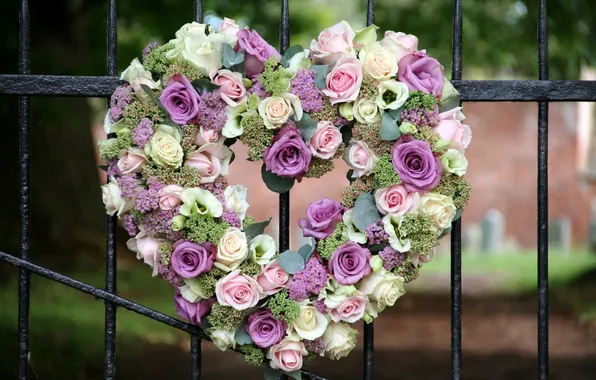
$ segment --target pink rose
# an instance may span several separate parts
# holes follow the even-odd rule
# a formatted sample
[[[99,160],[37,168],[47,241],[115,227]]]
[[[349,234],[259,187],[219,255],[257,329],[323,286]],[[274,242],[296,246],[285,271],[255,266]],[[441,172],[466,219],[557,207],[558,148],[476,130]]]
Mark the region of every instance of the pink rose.
[[[382,46],[393,51],[397,62],[406,55],[414,53],[418,51],[417,49],[418,41],[417,37],[413,35],[407,35],[401,32],[386,31],[384,37],[380,42]]]
[[[158,259],[159,254],[158,251],[160,240],[147,236],[144,230],[141,230],[136,237],[129,239],[126,244],[128,249],[136,253],[137,255],[137,259],[143,259],[144,263],[145,263],[154,268],[154,276],[157,271],[157,266],[154,265]]]
[[[308,353],[303,343],[286,339],[278,344],[271,347],[267,352],[267,356],[271,361],[270,365],[274,369],[278,369],[287,373],[299,370],[301,369],[303,362],[303,356],[307,355]]]
[[[342,21],[322,31],[318,37],[318,41],[312,40],[310,47],[310,49],[314,54],[314,61],[318,64],[334,64],[341,56],[353,51],[353,42],[355,35],[355,33],[346,21]]]
[[[240,273],[240,270],[235,270],[219,280],[216,284],[216,289],[215,289],[217,300],[222,306],[230,306],[237,310],[245,310],[256,305],[260,299],[265,297],[262,287],[257,282],[254,278],[248,276]]]
[[[358,177],[371,174],[375,164],[379,160],[365,142],[353,140],[344,153],[344,159],[349,166],[353,169],[353,177]]]
[[[333,123],[329,121],[325,121],[317,124],[317,128],[309,141],[309,146],[314,157],[315,156],[324,159],[329,159],[333,157],[342,142],[342,136],[339,128],[335,127]]]
[[[220,70],[212,70],[210,77],[212,83],[220,86],[220,94],[222,99],[230,106],[234,107],[246,101],[247,97],[246,93],[246,89],[242,81],[242,74],[225,69]]]
[[[119,159],[117,163],[117,166],[122,173],[123,174],[127,174],[132,172],[136,173],[140,173],[148,161],[147,157],[142,149],[132,147],[127,150],[122,150],[119,155]]]
[[[220,33],[236,35],[239,30],[239,28],[235,21],[235,20],[226,17],[221,22],[219,31]]]
[[[219,131],[211,129],[206,129],[201,126],[198,132],[194,141],[194,144],[200,147],[205,144],[210,143],[223,144],[225,137]]]
[[[231,150],[227,147],[225,145],[209,143],[203,145],[196,151],[190,154],[185,160],[184,165],[190,166],[196,169],[200,176],[202,183],[211,183],[220,175],[227,175],[229,164],[232,154]]]
[[[461,123],[465,118],[464,114],[461,111],[462,107],[457,107],[453,109],[439,114],[440,120],[441,120],[438,126],[434,127],[433,130],[438,133],[441,139],[453,141],[451,147],[463,152],[467,148],[471,141],[472,135],[469,126]]]
[[[289,282],[290,278],[289,274],[284,271],[281,267],[277,260],[275,260],[268,263],[264,268],[262,273],[257,277],[257,281],[262,288],[264,294],[269,295],[275,294],[282,289],[286,287]]]
[[[330,315],[331,319],[335,322],[344,321],[349,323],[353,323],[359,320],[363,317],[366,307],[367,301],[367,297],[363,295],[356,295],[354,296],[347,296],[342,300],[338,302],[330,311]]]
[[[170,210],[180,204],[181,204],[181,195],[184,189],[180,186],[176,185],[168,185],[163,188],[158,192],[159,200],[159,206],[161,210]]]
[[[334,104],[354,101],[357,99],[362,81],[362,63],[356,57],[347,55],[341,57],[326,78],[326,88],[321,91],[330,98],[331,105]]]
[[[393,185],[387,188],[379,189],[375,192],[375,199],[377,207],[382,214],[403,215],[414,206],[417,193],[408,193],[403,185]]]

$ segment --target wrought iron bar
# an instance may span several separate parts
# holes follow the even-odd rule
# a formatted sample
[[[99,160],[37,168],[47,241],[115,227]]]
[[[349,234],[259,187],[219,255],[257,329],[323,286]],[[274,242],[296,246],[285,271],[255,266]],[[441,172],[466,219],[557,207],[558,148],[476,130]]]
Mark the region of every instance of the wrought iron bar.
[[[289,191],[279,195],[279,249],[282,251],[289,249],[290,231],[290,192]],[[289,0],[282,0],[281,5],[280,34],[280,50],[282,55],[289,46],[290,42],[289,6]]]

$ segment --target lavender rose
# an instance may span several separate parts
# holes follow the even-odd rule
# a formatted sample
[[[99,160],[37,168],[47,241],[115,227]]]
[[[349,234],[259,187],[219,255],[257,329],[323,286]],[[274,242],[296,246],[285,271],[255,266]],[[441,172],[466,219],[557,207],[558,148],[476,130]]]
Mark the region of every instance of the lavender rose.
[[[342,222],[342,215],[345,208],[338,202],[326,198],[311,203],[307,209],[307,218],[301,218],[298,225],[302,228],[304,237],[313,237],[319,239],[324,239],[332,233],[336,227],[337,223]]]
[[[355,284],[366,275],[370,274],[372,270],[369,261],[372,255],[369,250],[352,241],[350,241],[340,246],[332,255],[329,261],[328,267],[331,274],[338,283],[345,285]]]
[[[160,97],[160,102],[168,112],[172,120],[176,123],[182,125],[194,120],[197,116],[199,111],[199,105],[200,99],[198,94],[186,77],[177,73],[171,77],[166,87],[163,91]]]
[[[402,136],[394,145],[391,150],[392,154],[392,162],[395,169],[399,175],[405,187],[408,192],[414,192],[425,193],[431,190],[439,184],[443,170],[439,159],[433,155],[430,146],[427,142],[415,139],[410,136]]]
[[[281,177],[301,179],[308,169],[312,159],[312,153],[310,149],[306,144],[297,128],[290,126],[286,126],[280,130],[274,138],[271,145],[264,150],[264,162],[267,170]]]
[[[275,319],[272,313],[269,309],[264,309],[251,314],[248,318],[248,322],[244,328],[249,334],[256,346],[263,348],[268,348],[278,343],[284,338],[287,325],[282,321]]]
[[[202,319],[210,312],[215,299],[202,299],[195,303],[192,303],[183,298],[181,294],[176,294],[174,299],[175,303],[175,308],[177,312],[180,317],[186,320],[191,324],[197,325],[202,327]]]
[[[275,48],[270,45],[254,30],[243,29],[237,33],[238,43],[235,50],[243,49],[245,52],[245,59],[246,77],[253,78],[263,72],[264,64],[272,55],[280,59],[280,55]]]
[[[171,257],[171,264],[174,271],[183,278],[191,279],[196,277],[201,274],[209,271],[212,269],[216,250],[215,246],[209,242],[199,244],[185,240],[178,240],[173,246],[173,251]]]
[[[404,56],[398,63],[399,68],[398,73],[398,77],[399,81],[405,83],[411,91],[419,90],[439,97],[441,96],[444,83],[444,77],[443,70],[439,62],[435,59],[427,56],[423,53],[415,53]]]

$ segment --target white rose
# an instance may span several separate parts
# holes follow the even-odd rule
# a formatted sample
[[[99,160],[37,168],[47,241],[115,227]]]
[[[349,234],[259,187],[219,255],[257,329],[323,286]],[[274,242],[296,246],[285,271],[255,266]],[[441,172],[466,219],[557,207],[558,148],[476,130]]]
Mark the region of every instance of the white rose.
[[[275,255],[277,251],[275,240],[269,235],[265,234],[255,236],[250,242],[249,247],[249,253],[251,261],[260,265],[266,265],[272,260]]]
[[[248,247],[245,233],[239,229],[234,227],[230,227],[219,241],[216,259],[214,265],[227,272],[235,270],[248,256]]]
[[[367,311],[373,318],[377,315],[373,315],[381,312],[388,306],[393,306],[399,297],[405,294],[404,283],[404,278],[396,275],[382,268],[376,273],[372,273],[364,277],[360,283],[359,290],[367,296],[374,307],[373,309],[368,309]]]
[[[365,244],[367,240],[367,235],[363,232],[357,231],[355,226],[353,223],[353,209],[348,209],[350,210],[345,211],[343,215],[343,221],[347,228],[342,232],[342,236],[360,244]]]
[[[102,186],[102,199],[106,209],[106,213],[111,216],[115,215],[120,216],[133,208],[135,204],[135,200],[124,199],[121,195],[121,191],[115,178],[113,176],[108,183]]]
[[[322,336],[326,330],[329,322],[328,317],[321,313],[312,305],[301,305],[301,306],[299,315],[292,325],[293,330],[303,339],[312,340],[316,339]]]
[[[166,53],[166,58],[172,61],[179,59],[183,59],[188,61],[198,68],[200,72],[203,76],[208,77],[212,69],[220,69],[222,65],[221,58],[221,45],[225,42],[226,38],[223,34],[217,33],[208,25],[193,22],[184,25],[181,29],[176,32],[176,38],[169,42],[174,44],[174,48]]]
[[[158,125],[150,141],[144,146],[145,152],[157,166],[169,166],[177,168],[182,164],[184,153],[180,143],[181,139],[180,134],[175,128],[167,125]]]
[[[364,124],[373,124],[381,120],[381,114],[377,105],[376,101],[365,98],[360,98],[354,102],[353,107],[353,114],[357,121]]]
[[[402,253],[409,251],[411,246],[411,241],[404,236],[399,230],[403,222],[404,215],[388,214],[382,219],[385,232],[389,235],[389,242],[392,248]]]
[[[441,157],[440,161],[441,161],[443,169],[448,172],[454,174],[458,176],[462,176],[466,173],[468,166],[468,162],[466,158],[462,152],[456,149],[451,148],[447,150]]]
[[[369,147],[366,142],[362,141],[352,140],[344,153],[343,159],[353,170],[353,178],[371,174],[376,163],[379,159]]]
[[[399,82],[395,80],[388,80],[381,83],[378,88],[379,92],[377,99],[377,105],[382,109],[389,109],[396,110],[402,106],[407,100],[409,95],[409,91],[408,87],[405,83]]]
[[[378,42],[374,42],[359,52],[359,58],[362,63],[363,71],[367,73],[372,77],[378,80],[386,80],[396,75],[398,71],[398,65],[395,59],[393,52],[385,48]]]
[[[306,49],[301,52],[294,55],[288,62],[289,67],[285,70],[293,76],[295,75],[298,70],[304,69],[308,69],[312,66],[312,62],[309,58],[310,50]]]
[[[238,216],[241,221],[243,221],[246,215],[246,212],[249,206],[247,199],[247,195],[248,189],[241,185],[227,186],[224,192],[224,205],[227,210],[234,212]]]
[[[437,233],[435,234],[440,235],[444,229],[450,227],[457,210],[454,204],[451,196],[447,196],[436,193],[430,192],[425,194],[420,197],[419,212],[431,216],[433,223],[432,229]]]
[[[205,332],[207,332],[211,338],[214,345],[218,347],[221,351],[225,351],[229,348],[235,348],[236,343],[234,338],[235,334],[235,331],[231,330],[232,331],[212,328]]]
[[[331,360],[338,360],[343,357],[346,357],[353,349],[356,345],[357,341],[358,331],[352,328],[348,324],[341,322],[337,323],[335,322],[331,322],[323,335],[323,341],[325,345],[325,350]]]
[[[151,72],[145,69],[138,59],[139,58],[134,58],[130,65],[122,72],[120,79],[128,82],[135,91],[135,95],[138,97],[141,97],[145,95],[144,91],[142,90],[141,85],[145,85],[152,89],[158,88],[158,84],[153,80]]]
[[[299,121],[303,115],[303,111],[300,100],[296,95],[290,93],[286,93],[280,96],[275,96],[264,99],[258,106],[258,111],[264,122],[267,129],[276,129],[287,123],[290,117],[294,116],[294,120]]]

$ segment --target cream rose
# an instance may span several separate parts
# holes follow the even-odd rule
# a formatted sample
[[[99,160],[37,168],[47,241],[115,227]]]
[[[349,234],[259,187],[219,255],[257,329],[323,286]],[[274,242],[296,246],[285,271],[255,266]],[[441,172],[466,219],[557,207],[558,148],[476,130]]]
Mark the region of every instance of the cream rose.
[[[124,213],[132,209],[135,205],[135,201],[133,200],[122,198],[121,191],[115,178],[113,176],[108,183],[102,186],[102,199],[106,209],[106,213],[111,216],[115,215],[120,216]]]
[[[376,101],[378,106],[382,109],[389,109],[396,110],[404,104],[408,98],[409,94],[409,90],[407,84],[400,82],[391,79],[383,82],[378,86],[379,93]]]
[[[207,332],[215,346],[219,348],[221,351],[225,351],[229,348],[235,348],[236,343],[234,338],[235,334],[235,330],[227,330],[211,328]]]
[[[329,159],[333,157],[342,142],[342,136],[340,130],[332,123],[328,121],[318,123],[315,131],[309,141],[309,146],[313,156],[325,159]]]
[[[254,278],[248,276],[240,273],[240,270],[235,270],[217,281],[215,290],[217,301],[224,306],[230,306],[237,310],[244,310],[256,306],[259,300],[265,297],[263,290]]]
[[[361,141],[352,140],[344,153],[344,159],[349,166],[353,169],[353,178],[371,174],[375,164],[378,160],[378,158],[365,142]]]
[[[248,189],[241,185],[236,185],[232,186],[228,186],[224,191],[224,205],[226,210],[234,212],[238,216],[241,222],[243,221],[246,215],[246,212],[249,207],[247,200],[247,195]]]
[[[451,196],[447,196],[437,193],[429,192],[421,196],[420,199],[419,211],[424,214],[431,216],[433,223],[433,229],[437,235],[440,235],[444,229],[450,226],[456,214],[456,209]]]
[[[404,283],[403,277],[396,275],[382,268],[376,273],[372,273],[364,277],[360,283],[359,290],[366,295],[374,306],[374,310],[378,313],[382,312],[387,306],[393,306],[399,297],[405,294]]]
[[[153,163],[159,166],[170,166],[178,169],[182,163],[184,154],[180,143],[181,137],[178,131],[173,127],[166,125],[158,125],[150,141],[144,146],[145,152],[152,159]]]
[[[329,358],[333,360],[338,360],[341,358],[345,357],[356,347],[358,332],[347,324],[342,322],[332,322],[328,325],[327,329],[323,335],[323,341],[325,345],[325,350]]]
[[[190,154],[184,162],[184,165],[194,167],[201,177],[201,183],[212,183],[220,175],[228,175],[229,163],[232,156],[232,151],[227,146],[220,144],[209,143],[203,145],[197,150]]]
[[[129,149],[121,151],[118,157],[119,159],[117,165],[120,170],[123,174],[133,173],[138,173],[142,172],[143,167],[148,163],[148,159],[146,155],[142,149],[134,147],[129,148]]]
[[[405,215],[415,204],[420,195],[416,192],[410,193],[409,194],[403,185],[392,185],[391,187],[376,190],[375,195],[375,200],[378,210],[384,215],[388,214],[401,215]]]
[[[364,98],[360,98],[354,102],[353,107],[353,114],[357,121],[363,124],[373,124],[381,120],[381,114],[377,106],[377,101]]]
[[[297,121],[301,120],[303,115],[303,111],[300,100],[296,95],[290,93],[286,93],[280,96],[275,96],[264,99],[258,106],[258,111],[264,122],[265,126],[269,129],[276,129],[287,123],[291,116],[296,116],[293,118]]]
[[[214,265],[219,268],[227,272],[235,270],[248,256],[248,247],[245,233],[239,229],[234,227],[230,227],[219,241],[216,259]]]
[[[322,336],[326,329],[329,322],[327,316],[319,312],[313,305],[307,304],[303,304],[300,308],[300,314],[291,326],[298,336],[303,339],[310,340],[316,339]]]
[[[270,364],[272,369],[278,369],[288,373],[300,370],[302,367],[303,361],[303,357],[309,353],[302,342],[297,342],[287,338],[276,345],[270,347],[267,353],[267,357],[271,360]]]
[[[379,43],[379,42],[375,42],[360,51],[359,58],[363,64],[363,70],[372,77],[378,80],[387,80],[396,75],[398,70],[398,65],[395,59],[393,52],[385,48]]]
[[[160,209],[165,210],[170,210],[178,205],[182,203],[181,199],[184,188],[178,185],[168,185],[159,190],[158,194],[159,198],[159,205]]]

